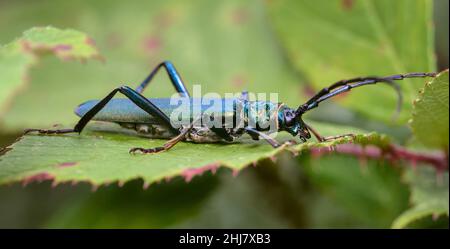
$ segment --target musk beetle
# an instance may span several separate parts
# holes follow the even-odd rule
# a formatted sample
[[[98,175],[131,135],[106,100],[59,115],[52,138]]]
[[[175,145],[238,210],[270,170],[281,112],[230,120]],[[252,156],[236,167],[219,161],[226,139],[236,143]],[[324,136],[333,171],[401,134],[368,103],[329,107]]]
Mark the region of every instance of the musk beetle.
[[[82,118],[72,129],[56,129],[52,130],[36,129],[26,129],[25,133],[36,132],[40,134],[51,134],[80,133],[89,121],[94,120],[118,123],[125,128],[134,129],[138,132],[154,138],[164,138],[169,139],[163,146],[151,148],[130,148],[130,153],[140,152],[145,154],[166,151],[180,141],[184,140],[202,143],[222,141],[233,141],[244,134],[249,134],[253,139],[257,140],[262,138],[275,148],[283,145],[267,134],[268,127],[261,125],[261,121],[275,124],[275,130],[289,132],[293,137],[298,136],[304,142],[311,137],[311,132],[320,142],[344,136],[353,136],[349,134],[330,137],[323,137],[314,129],[302,120],[302,115],[317,107],[321,102],[348,91],[354,88],[379,83],[385,83],[393,86],[399,95],[397,110],[401,107],[402,97],[400,88],[394,81],[407,78],[426,77],[435,77],[437,73],[412,73],[400,74],[384,77],[359,77],[339,81],[319,91],[306,102],[295,109],[290,108],[282,103],[275,103],[268,101],[250,101],[246,92],[237,98],[220,99],[221,105],[216,109],[200,104],[191,97],[179,74],[171,62],[165,61],[156,66],[142,83],[135,89],[125,86],[118,87],[109,93],[104,99],[85,102],[76,108],[75,113]],[[167,98],[149,99],[143,96],[143,92],[160,68],[165,68],[175,89],[181,97],[190,102],[180,108],[192,108],[197,104],[200,111],[200,116],[213,119],[226,120],[222,126],[207,127],[192,114],[184,118],[187,124],[176,128],[171,121],[170,114],[181,105],[171,105],[171,99]],[[121,99],[113,99],[117,92],[128,97]],[[292,140],[285,143],[296,143]],[[214,117],[210,116],[214,112]]]

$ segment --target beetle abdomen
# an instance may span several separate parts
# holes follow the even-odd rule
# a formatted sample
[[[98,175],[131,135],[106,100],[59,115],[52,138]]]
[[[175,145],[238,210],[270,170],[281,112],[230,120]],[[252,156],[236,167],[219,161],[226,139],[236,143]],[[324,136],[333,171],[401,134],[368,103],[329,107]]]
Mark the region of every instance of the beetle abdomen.
[[[155,124],[133,123],[117,123],[122,127],[128,129],[135,130],[138,134],[146,137],[153,138],[168,139],[177,136],[163,125]]]

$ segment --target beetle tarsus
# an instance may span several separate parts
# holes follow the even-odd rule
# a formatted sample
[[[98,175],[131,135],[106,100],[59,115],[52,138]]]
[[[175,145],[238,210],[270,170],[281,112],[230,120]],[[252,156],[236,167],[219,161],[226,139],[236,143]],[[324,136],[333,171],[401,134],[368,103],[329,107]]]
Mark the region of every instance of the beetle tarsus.
[[[58,129],[54,130],[36,129],[25,129],[24,131],[24,135],[34,132],[37,132],[39,134],[47,134],[45,135],[54,134],[62,134],[75,132],[75,130],[73,129]]]
[[[292,139],[288,140],[284,142],[285,145],[290,146],[298,144],[298,142]]]
[[[335,136],[323,137],[322,140],[323,138],[322,142],[324,142],[334,140],[339,138],[350,137],[353,139],[357,136],[354,134],[349,133],[347,134],[337,135]]]
[[[245,131],[252,137],[252,139],[256,140],[260,138],[262,138],[270,144],[273,148],[277,148],[281,146],[282,145],[268,135],[253,128],[249,127],[245,127]]]
[[[134,153],[139,152],[145,154],[153,154],[167,150],[166,149],[165,147],[161,147],[147,148],[141,148],[137,147],[135,148],[130,149],[129,153],[132,154],[136,154]]]
[[[351,133],[344,134],[340,135],[324,137],[317,132],[314,128],[308,125],[306,125],[306,126],[310,132],[311,131],[314,136],[315,136],[319,143],[320,142],[325,142],[333,140],[344,137],[352,137],[352,139],[355,139],[356,135]]]

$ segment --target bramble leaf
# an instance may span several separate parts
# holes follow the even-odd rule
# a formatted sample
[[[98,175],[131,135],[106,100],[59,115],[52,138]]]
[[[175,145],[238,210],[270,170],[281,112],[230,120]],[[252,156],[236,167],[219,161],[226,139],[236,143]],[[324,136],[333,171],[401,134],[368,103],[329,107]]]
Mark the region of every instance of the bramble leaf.
[[[415,102],[411,121],[411,125],[414,135],[421,143],[429,148],[437,148],[446,151],[448,150],[449,135],[448,131],[449,119],[448,115],[449,111],[449,95],[448,70],[442,72],[434,79],[427,83],[420,93],[418,98]],[[396,218],[392,225],[393,228],[403,228],[420,219],[431,215],[435,218],[444,214],[448,216],[449,212],[448,198],[449,194],[448,175],[448,171],[440,172],[441,176],[436,176],[436,172],[431,169],[421,167],[417,172],[407,172],[406,179],[410,184],[412,193],[411,196],[412,207]],[[435,179],[440,177],[444,180],[440,182]]]
[[[101,58],[91,38],[81,32],[69,29],[63,30],[52,27],[46,27],[44,28],[33,28],[24,32],[22,36],[14,41],[4,46],[0,47],[0,116],[2,116],[9,105],[9,103],[19,90],[23,88],[28,78],[28,72],[30,68],[37,63],[39,58],[46,54],[53,54],[63,60],[71,60],[71,59],[83,61],[90,58]]]
[[[343,138],[328,142],[318,143],[312,141],[287,148],[274,149],[264,141],[256,142],[244,139],[241,143],[229,144],[203,144],[179,143],[169,151],[151,155],[131,155],[127,152],[133,147],[141,147],[148,148],[160,146],[167,140],[149,139],[135,136],[133,132],[126,134],[115,126],[103,124],[96,126],[92,126],[90,131],[84,132],[80,135],[75,134],[47,136],[37,135],[27,135],[8,148],[6,154],[0,157],[0,184],[22,181],[24,185],[34,181],[53,180],[55,184],[70,181],[87,181],[94,185],[116,182],[122,183],[135,178],[142,178],[146,184],[178,176],[182,176],[188,181],[206,171],[216,171],[218,167],[224,166],[236,172],[249,165],[253,164],[262,159],[273,158],[286,149],[296,153],[314,147],[328,147],[335,144],[348,142],[350,138]],[[312,122],[324,135],[331,135],[342,134],[351,132],[363,134],[364,132],[348,127],[331,126]],[[375,134],[357,135],[355,143],[363,143],[382,145],[387,143],[387,137]]]
[[[114,186],[103,187],[80,198],[75,198],[53,214],[45,228],[102,228],[106,229],[117,228],[162,228],[174,226],[197,214],[206,201],[216,190],[219,182],[219,178],[210,174],[195,179],[188,183],[181,179],[174,179],[170,183],[164,182],[153,185],[145,191],[142,190],[142,183],[139,181],[132,181],[120,187]]]
[[[411,122],[411,126],[414,134],[419,141],[427,147],[448,150],[449,146],[449,73],[448,70],[442,72],[434,79],[425,85],[418,98],[415,102]]]
[[[389,227],[393,220],[407,208],[408,190],[408,186],[401,182],[400,175],[402,170],[390,166],[388,162],[372,160],[367,160],[346,155],[338,155],[334,154],[311,159],[306,168],[308,176],[314,186],[319,187],[323,194],[333,200],[332,209],[343,209],[359,221],[358,227],[378,227],[380,228]],[[341,224],[347,221],[341,221],[337,226],[346,227]]]
[[[339,80],[362,76],[384,76],[402,73],[435,70],[435,60],[433,54],[433,31],[430,27],[432,16],[432,1],[427,0],[411,2],[407,0],[391,1],[375,1],[371,0],[363,1],[330,1],[326,0],[316,1],[276,0],[268,2],[269,13],[272,18],[274,27],[290,60],[298,71],[305,74],[316,90],[326,87]],[[352,90],[352,93],[339,98],[345,106],[375,119],[390,122],[395,109],[397,98],[395,92],[389,87],[379,83],[376,87],[372,86]],[[399,82],[404,96],[403,105],[403,110],[400,114],[398,122],[405,123],[409,116],[416,93],[423,85],[424,79],[415,79]]]
[[[411,191],[412,191],[410,199],[412,207],[404,212],[398,217],[394,221],[392,225],[393,228],[403,228],[419,219],[432,215],[434,220],[441,215],[449,216],[449,178],[448,171],[444,172],[440,175],[436,175],[436,171],[429,167],[420,167],[415,170],[409,170],[405,176],[405,180],[411,185]]]

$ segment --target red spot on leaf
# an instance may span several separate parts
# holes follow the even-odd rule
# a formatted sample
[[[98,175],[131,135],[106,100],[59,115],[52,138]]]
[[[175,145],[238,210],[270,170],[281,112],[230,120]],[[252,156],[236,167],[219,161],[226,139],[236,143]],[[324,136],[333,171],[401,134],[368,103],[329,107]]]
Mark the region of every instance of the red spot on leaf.
[[[71,59],[71,56],[69,52],[72,50],[72,46],[68,44],[58,44],[53,46],[45,45],[47,44],[34,43],[34,44],[28,41],[24,40],[22,42],[21,40],[21,45],[22,49],[24,52],[38,55],[48,53],[53,53],[63,60],[67,60]]]
[[[43,173],[39,173],[26,177],[22,182],[22,184],[25,186],[29,184],[29,183],[36,182],[42,182],[48,180],[52,180],[55,178],[54,175],[51,174],[47,172],[41,172]]]
[[[197,168],[190,168],[185,170],[180,174],[185,178],[186,182],[187,182],[191,181],[194,176],[201,175],[205,172],[208,171],[215,173],[217,169],[219,166],[219,164],[210,164]]]
[[[312,148],[310,149],[310,153],[313,158],[317,158],[323,155],[324,153],[322,152],[320,147],[316,147],[318,148]]]
[[[26,45],[28,50],[26,51],[38,54],[44,54],[48,52],[52,52],[53,53],[63,60],[70,60],[72,56],[68,53],[72,50],[72,46],[67,44],[59,44],[54,46],[50,46],[39,44],[34,44],[26,43],[29,45]]]
[[[57,167],[61,168],[70,167],[74,166],[78,164],[78,162],[65,162],[58,164]]]
[[[24,40],[20,43],[20,44],[23,51],[26,52],[31,52],[32,50],[31,44],[28,41]]]
[[[241,8],[234,11],[233,12],[231,16],[231,19],[234,24],[239,25],[246,24],[244,23],[248,22],[250,14],[249,13],[246,9],[242,8]]]
[[[96,44],[95,40],[89,37],[86,37],[85,42],[87,44],[91,46],[96,46]]]
[[[56,53],[61,52],[69,51],[73,48],[72,47],[71,45],[63,44],[59,44],[53,47],[53,51]]]
[[[149,36],[151,37],[146,37],[143,42],[143,47],[146,52],[150,53],[154,53],[161,49],[162,45],[162,42],[160,38],[156,36]]]
[[[352,9],[354,4],[354,0],[341,0],[341,5],[344,10],[348,11]]]
[[[317,91],[309,84],[305,84],[301,89],[301,93],[306,95],[307,97],[311,97],[315,95]]]
[[[232,85],[237,88],[241,88],[245,83],[247,81],[245,77],[242,75],[237,75],[232,78]]]

